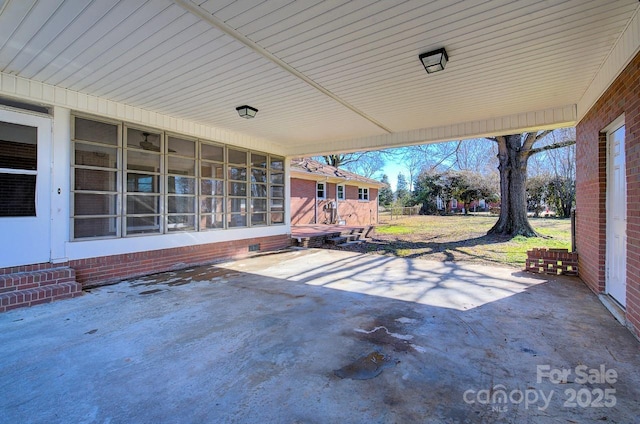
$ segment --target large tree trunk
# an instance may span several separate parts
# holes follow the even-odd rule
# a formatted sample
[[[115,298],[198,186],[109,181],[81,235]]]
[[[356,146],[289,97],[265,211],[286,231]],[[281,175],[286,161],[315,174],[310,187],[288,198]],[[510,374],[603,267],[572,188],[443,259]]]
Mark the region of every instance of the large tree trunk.
[[[522,235],[528,237],[533,237],[538,235],[529,223],[527,216],[526,186],[528,151],[522,151],[522,136],[517,134],[499,137],[495,137],[498,143],[499,172],[500,176],[501,206],[499,218],[495,225],[489,230],[488,234],[512,236]]]

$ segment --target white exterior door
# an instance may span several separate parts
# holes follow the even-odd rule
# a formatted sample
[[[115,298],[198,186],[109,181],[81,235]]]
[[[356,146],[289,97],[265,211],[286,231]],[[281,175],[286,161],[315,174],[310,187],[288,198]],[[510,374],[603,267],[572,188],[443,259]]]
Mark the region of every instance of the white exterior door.
[[[46,117],[0,109],[0,267],[6,267],[46,262],[50,261],[51,169],[51,120]]]
[[[627,242],[626,229],[627,225],[626,212],[627,206],[625,156],[625,128],[624,123],[613,127],[608,134],[608,164],[607,187],[607,203],[606,260],[606,292],[624,307],[626,302],[626,280]]]

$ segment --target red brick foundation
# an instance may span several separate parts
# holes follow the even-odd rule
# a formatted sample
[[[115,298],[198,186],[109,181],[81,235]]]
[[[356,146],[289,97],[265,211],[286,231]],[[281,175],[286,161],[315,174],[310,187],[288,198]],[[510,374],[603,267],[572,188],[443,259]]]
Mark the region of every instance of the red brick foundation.
[[[289,247],[291,243],[290,234],[281,235],[167,249],[75,260],[60,264],[45,263],[5,268],[0,268],[0,312],[80,295],[82,288],[93,287],[112,283],[135,277],[166,271],[175,270],[198,265],[210,264],[224,260],[247,257],[255,253],[278,250]],[[256,250],[250,251],[249,246]]]

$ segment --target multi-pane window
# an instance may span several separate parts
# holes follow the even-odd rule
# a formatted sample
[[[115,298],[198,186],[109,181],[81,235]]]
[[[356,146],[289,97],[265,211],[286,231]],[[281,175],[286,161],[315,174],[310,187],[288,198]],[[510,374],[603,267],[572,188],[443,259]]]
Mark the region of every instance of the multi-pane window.
[[[268,168],[267,155],[259,153],[250,153],[251,163],[251,173],[250,177],[251,181],[251,225],[256,226],[267,225],[267,213],[268,191]]]
[[[362,201],[368,201],[369,199],[369,189],[367,188],[358,187],[358,199]]]
[[[166,233],[180,231],[193,231],[279,224],[284,224],[284,158],[230,147],[212,142],[109,122],[74,116],[72,176],[74,180],[72,195],[72,223],[73,239]]]
[[[284,203],[285,193],[284,162],[284,158],[270,156],[269,177],[270,189],[269,198],[269,224],[283,224],[285,207]]]
[[[0,122],[0,217],[13,217],[36,216],[36,201],[37,155],[37,128],[5,122]]]
[[[125,174],[125,235],[156,233],[161,233],[163,229],[161,210],[161,189],[163,149],[163,142],[161,134],[133,128],[127,128],[126,132],[125,163],[126,161]]]
[[[113,237],[121,235],[121,206],[122,202],[121,177],[121,128],[119,124],[103,122],[76,117],[72,129],[73,146],[72,163],[73,184],[72,191],[72,204],[73,214],[71,226],[74,238],[103,237]]]
[[[345,200],[345,186],[344,184],[341,184],[337,185],[337,200]]]
[[[169,232],[176,231],[194,231],[196,226],[196,141],[176,136],[168,135],[167,140],[167,154],[166,158],[167,168],[166,184],[167,190],[167,220],[166,224]]]
[[[200,213],[200,229],[220,229],[225,227],[225,221],[224,217],[225,209],[225,195],[224,191],[225,187],[225,150],[223,145],[219,145],[206,142],[200,144],[201,151],[200,170],[200,195],[199,199]]]
[[[246,151],[229,148],[227,149],[228,155],[228,209],[227,224],[229,228],[236,227],[244,227],[248,225],[247,218],[248,194],[247,185],[248,187],[247,179],[248,175],[247,160],[248,152]]]
[[[325,199],[326,191],[326,187],[324,182],[317,182],[316,185],[316,195],[317,199]]]

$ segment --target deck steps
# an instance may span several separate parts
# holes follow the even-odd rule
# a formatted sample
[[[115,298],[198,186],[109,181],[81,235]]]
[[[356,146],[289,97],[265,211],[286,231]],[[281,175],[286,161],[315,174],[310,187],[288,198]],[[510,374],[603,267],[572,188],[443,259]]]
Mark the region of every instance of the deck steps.
[[[54,267],[47,269],[12,273],[0,275],[0,312],[4,312],[15,308],[30,306],[78,296],[82,294],[82,286],[76,281],[74,269],[67,267]]]

